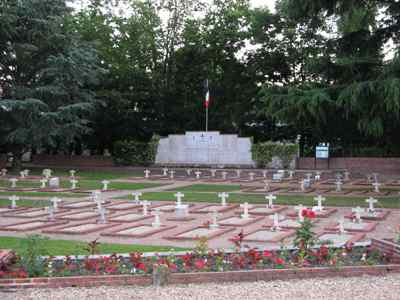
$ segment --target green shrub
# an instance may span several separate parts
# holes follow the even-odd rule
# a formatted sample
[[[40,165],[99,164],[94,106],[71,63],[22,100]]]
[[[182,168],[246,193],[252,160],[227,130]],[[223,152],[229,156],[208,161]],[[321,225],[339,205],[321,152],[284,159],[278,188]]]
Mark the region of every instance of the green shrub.
[[[264,167],[271,162],[273,157],[275,156],[279,157],[282,161],[285,168],[289,166],[292,160],[298,153],[298,144],[281,143],[271,142],[266,142],[262,143],[253,144],[252,149],[252,157],[259,167]]]
[[[114,145],[113,157],[115,164],[120,165],[148,165],[154,163],[157,151],[157,148],[159,140],[159,136],[154,136],[149,143],[130,140],[117,141]]]

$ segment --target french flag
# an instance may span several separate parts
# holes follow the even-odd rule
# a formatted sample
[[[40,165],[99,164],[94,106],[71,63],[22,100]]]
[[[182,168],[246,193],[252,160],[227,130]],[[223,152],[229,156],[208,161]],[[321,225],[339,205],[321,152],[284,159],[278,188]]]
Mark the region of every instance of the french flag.
[[[208,78],[206,81],[205,79],[204,88],[205,92],[204,107],[207,108],[209,107],[210,97],[210,95],[208,83]]]

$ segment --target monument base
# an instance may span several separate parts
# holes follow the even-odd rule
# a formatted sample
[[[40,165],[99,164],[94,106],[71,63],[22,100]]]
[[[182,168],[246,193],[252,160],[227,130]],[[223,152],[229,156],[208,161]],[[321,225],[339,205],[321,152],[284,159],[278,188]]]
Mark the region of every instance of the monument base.
[[[185,135],[170,135],[165,138],[161,138],[158,146],[155,165],[170,166],[197,166],[220,167],[254,167],[256,163],[252,160],[251,149],[252,144],[250,138],[241,138],[234,134],[221,134],[216,131],[211,131],[207,132],[186,132]]]

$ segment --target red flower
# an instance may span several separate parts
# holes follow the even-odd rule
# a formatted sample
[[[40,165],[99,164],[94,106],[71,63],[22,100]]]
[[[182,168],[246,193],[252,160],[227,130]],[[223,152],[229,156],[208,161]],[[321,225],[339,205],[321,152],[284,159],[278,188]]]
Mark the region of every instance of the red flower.
[[[27,272],[23,270],[19,270],[17,274],[17,277],[20,278],[26,278],[28,277],[28,273]]]
[[[205,268],[206,264],[204,260],[199,259],[199,260],[196,261],[194,265],[195,265],[196,268],[200,270]]]
[[[272,253],[270,251],[266,250],[263,252],[263,256],[265,257],[269,257],[267,258],[272,257]]]
[[[276,258],[275,263],[279,265],[282,265],[286,262],[281,258]]]
[[[326,245],[322,245],[320,248],[320,254],[322,257],[326,257],[329,253],[329,250],[327,246]]]
[[[316,213],[313,211],[309,209],[303,209],[301,213],[302,216],[307,218],[312,219],[316,217]]]
[[[172,263],[171,263],[168,265],[169,269],[170,269],[174,271],[176,271],[178,269],[176,264]]]

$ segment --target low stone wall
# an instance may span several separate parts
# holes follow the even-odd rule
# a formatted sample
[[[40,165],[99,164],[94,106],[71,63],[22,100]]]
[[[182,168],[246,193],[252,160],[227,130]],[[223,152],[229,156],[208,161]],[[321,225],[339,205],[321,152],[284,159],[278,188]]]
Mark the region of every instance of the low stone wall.
[[[375,172],[392,174],[400,172],[400,158],[384,158],[350,157],[334,157],[329,159],[329,165],[328,160],[318,159],[315,163],[315,159],[310,157],[300,157],[297,162],[297,168],[300,169],[345,169],[349,170],[353,172],[363,172],[361,173]]]
[[[285,269],[277,269],[242,271],[218,272],[184,273],[174,273],[169,275],[168,284],[184,284],[215,283],[229,282],[252,281],[264,281],[331,277],[350,277],[368,275],[378,276],[387,275],[393,273],[400,273],[400,265],[380,265],[376,266],[353,266],[334,268],[317,268]],[[0,279],[0,288],[45,288],[76,287],[112,286],[129,285],[139,285],[143,286],[152,284],[152,275],[105,275],[103,276],[56,277],[46,278],[6,279]]]

